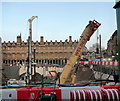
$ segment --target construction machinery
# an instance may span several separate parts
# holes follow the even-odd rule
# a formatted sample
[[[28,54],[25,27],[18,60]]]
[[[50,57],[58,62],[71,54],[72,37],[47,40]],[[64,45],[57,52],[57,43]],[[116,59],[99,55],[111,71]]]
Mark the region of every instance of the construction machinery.
[[[9,100],[13,100],[13,99],[17,101],[25,100],[26,101],[64,101],[84,101],[99,101],[97,100],[104,101],[120,101],[120,85],[114,85],[96,86],[87,86],[91,83],[92,84],[97,82],[82,83],[80,86],[70,86],[65,87],[65,84],[66,81],[70,73],[77,61],[77,60],[81,55],[82,49],[85,45],[88,40],[89,42],[89,40],[92,35],[97,29],[101,24],[99,23],[95,20],[91,21],[90,20],[88,25],[87,25],[80,38],[80,40],[75,50],[71,56],[69,60],[64,68],[64,70],[61,75],[59,80],[55,83],[49,83],[41,82],[41,84],[37,85],[32,85],[20,86],[20,88],[8,89],[0,89],[0,92],[2,92],[0,100],[5,100],[3,101]],[[57,83],[64,84],[64,87],[56,87]],[[74,82],[75,78],[75,76],[73,79]],[[54,87],[52,86],[51,88],[51,85],[54,85]],[[53,72],[52,70],[51,72]],[[45,86],[46,85],[48,86]]]
[[[57,83],[64,84],[66,81],[71,71],[76,63],[78,59],[81,55],[82,51],[82,49],[85,45],[87,42],[88,40],[89,42],[90,38],[93,34],[98,28],[101,24],[99,23],[95,20],[91,21],[89,21],[89,24],[88,24],[80,37],[79,43],[78,44],[74,52],[73,53],[65,66],[63,71],[60,77],[60,80],[57,81]],[[72,82],[74,82],[74,81],[76,77],[77,76],[73,75],[73,79]]]

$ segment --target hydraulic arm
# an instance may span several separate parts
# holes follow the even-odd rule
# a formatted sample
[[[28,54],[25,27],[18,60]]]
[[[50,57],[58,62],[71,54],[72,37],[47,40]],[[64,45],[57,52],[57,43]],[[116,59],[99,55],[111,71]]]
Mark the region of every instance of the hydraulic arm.
[[[80,40],[74,52],[73,53],[65,66],[63,71],[60,77],[60,78],[61,79],[57,81],[58,84],[60,80],[60,85],[61,84],[64,84],[66,81],[72,69],[77,61],[77,59],[81,56],[82,50],[82,49],[89,40],[92,35],[97,29],[101,24],[99,23],[95,20],[91,21],[90,20],[88,25],[87,25],[80,38]]]

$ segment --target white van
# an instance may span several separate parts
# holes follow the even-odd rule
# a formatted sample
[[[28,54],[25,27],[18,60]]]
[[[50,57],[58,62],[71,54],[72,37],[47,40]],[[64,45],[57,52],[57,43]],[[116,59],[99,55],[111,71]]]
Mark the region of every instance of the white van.
[[[7,86],[26,86],[26,82],[23,80],[21,80],[11,79],[7,81]]]

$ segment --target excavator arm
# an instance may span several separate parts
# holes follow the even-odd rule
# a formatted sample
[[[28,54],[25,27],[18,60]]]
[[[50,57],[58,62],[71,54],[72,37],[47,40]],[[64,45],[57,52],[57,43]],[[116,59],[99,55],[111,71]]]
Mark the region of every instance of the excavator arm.
[[[76,62],[81,55],[82,51],[82,49],[85,45],[87,42],[88,40],[89,42],[90,38],[93,34],[98,28],[101,24],[99,23],[95,20],[91,21],[89,21],[89,23],[86,27],[81,36],[78,44],[74,52],[73,53],[65,66],[63,71],[59,79],[61,80],[57,80],[57,83],[64,84],[66,81],[70,73]]]

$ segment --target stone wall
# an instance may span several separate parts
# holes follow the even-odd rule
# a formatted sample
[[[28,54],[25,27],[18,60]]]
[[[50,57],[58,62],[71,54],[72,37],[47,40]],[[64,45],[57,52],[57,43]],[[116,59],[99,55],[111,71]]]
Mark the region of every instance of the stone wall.
[[[107,52],[108,56],[113,56],[117,55],[118,51],[118,44],[117,33],[117,29],[112,35],[110,39],[108,40],[107,47]]]
[[[2,48],[1,37],[0,40],[0,85],[2,85]]]
[[[67,38],[63,43],[60,39],[60,42],[59,43],[56,39],[54,43],[52,40],[50,42],[44,41],[44,37],[42,35],[40,38],[40,41],[32,42],[32,52],[33,52],[32,56],[34,59],[34,53],[35,55],[35,62],[38,63],[42,63],[55,64],[64,65],[67,61],[76,47],[78,43],[79,42],[75,40],[73,41],[72,42],[72,38],[70,35],[68,40]],[[28,56],[28,43],[23,41],[22,40],[21,35],[19,36],[17,36],[17,40],[15,43],[14,41],[12,42],[8,41],[10,42],[3,42],[2,44],[3,62],[5,64],[14,64],[18,63],[22,64],[27,62]],[[83,49],[84,52],[87,52],[87,48],[85,46]]]

